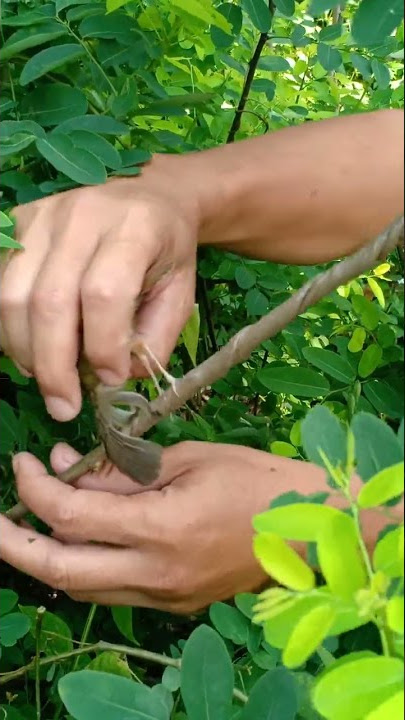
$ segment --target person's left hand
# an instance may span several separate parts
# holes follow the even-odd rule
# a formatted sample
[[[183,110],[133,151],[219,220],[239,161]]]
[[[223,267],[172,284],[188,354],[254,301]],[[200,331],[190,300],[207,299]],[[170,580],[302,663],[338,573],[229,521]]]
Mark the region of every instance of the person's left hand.
[[[15,457],[16,482],[20,499],[53,530],[53,537],[45,537],[29,527],[18,527],[2,515],[0,519],[0,558],[53,587],[63,590],[75,599],[110,605],[132,605],[156,608],[176,613],[190,613],[202,609],[214,601],[229,598],[236,593],[258,589],[266,578],[252,553],[252,516],[266,508],[273,493],[275,480],[286,479],[285,471],[271,472],[282,465],[295,462],[243,447],[194,442],[185,442],[164,450],[161,474],[153,489],[146,490],[114,468],[101,474],[91,473],[81,478],[76,487],[67,486],[47,473],[43,465],[31,455],[23,453]],[[59,445],[52,451],[51,460],[55,472],[61,472],[78,459],[78,454],[66,445]]]

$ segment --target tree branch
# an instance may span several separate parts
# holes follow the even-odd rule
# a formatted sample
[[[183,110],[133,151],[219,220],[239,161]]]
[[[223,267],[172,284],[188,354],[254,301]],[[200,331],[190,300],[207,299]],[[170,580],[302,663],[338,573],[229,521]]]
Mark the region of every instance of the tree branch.
[[[143,414],[132,422],[130,431],[131,437],[141,437],[161,420],[177,410],[186,403],[198,392],[225,376],[231,368],[248,359],[252,351],[266,340],[274,336],[312,305],[342,285],[373,268],[379,263],[404,240],[404,220],[403,216],[394,222],[372,242],[341,262],[337,263],[308,282],[288,299],[255,323],[245,327],[233,336],[229,342],[209,358],[176,381],[175,388],[171,387],[149,404],[150,414]],[[64,482],[71,483],[106,459],[105,449],[99,446],[58,477]],[[7,516],[14,521],[20,521],[28,510],[21,502],[7,512]]]

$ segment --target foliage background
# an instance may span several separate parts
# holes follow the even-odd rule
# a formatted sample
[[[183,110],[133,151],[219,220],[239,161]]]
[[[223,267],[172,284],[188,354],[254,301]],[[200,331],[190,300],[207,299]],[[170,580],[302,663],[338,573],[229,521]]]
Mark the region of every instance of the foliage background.
[[[140,2],[60,0],[47,1],[3,1],[0,56],[2,85],[0,139],[2,210],[81,184],[101,183],[111,175],[136,175],[153,152],[183,153],[339,114],[403,106],[403,26],[400,3],[395,0],[336,3],[326,0],[276,0],[268,5],[263,0],[217,3],[206,0],[144,0]],[[383,433],[396,433],[403,414],[403,260],[398,252],[369,275],[355,280],[323,300],[276,336],[178,416],[162,421],[152,436],[163,445],[191,438],[243,444],[293,457],[312,456],[302,439],[302,421],[310,407],[321,404],[346,423],[360,412],[384,420],[370,439],[358,436],[356,450],[364,465],[371,446],[379,453],[373,472],[392,464]],[[311,720],[318,717],[309,699],[310,686],[332,652],[336,658],[354,650],[380,650],[373,624],[329,639],[299,672],[289,673],[280,666],[280,651],[266,642],[259,627],[250,624],[252,598],[238,598],[236,607],[215,605],[206,618],[174,618],[148,611],[96,609],[89,610],[3,566],[2,585],[19,593],[18,613],[12,596],[3,594],[5,616],[17,615],[15,633],[2,649],[0,672],[12,671],[27,662],[35,651],[36,606],[46,605],[41,649],[45,657],[71,651],[73,638],[135,644],[177,658],[195,626],[215,668],[219,639],[200,627],[205,621],[223,636],[234,666],[236,687],[247,694],[266,672],[275,672],[271,685],[275,705],[267,716],[254,708],[240,713],[237,699],[231,712],[245,720],[278,717]],[[172,355],[172,372],[179,375],[223,345],[234,332],[279,304],[321,268],[280,266],[208,250],[200,253],[197,294],[198,310]],[[0,453],[3,510],[15,501],[10,462],[12,452],[28,449],[47,462],[50,448],[62,438],[84,452],[95,442],[91,408],[86,405],[77,421],[59,426],[48,417],[34,383],[23,378],[8,359],[1,356]],[[199,720],[198,711],[186,707],[178,692],[179,674],[176,666],[165,671],[163,686],[159,666],[107,651],[93,660],[93,667],[153,685],[165,708],[152,717]],[[56,661],[41,673],[44,718],[67,716],[58,696],[57,681],[73,667]],[[26,684],[18,677],[1,706],[10,718],[36,717],[33,676]],[[1,246],[12,247],[12,228],[1,227]],[[92,658],[83,655],[74,669],[84,667]],[[142,390],[153,395],[153,388],[144,382]]]

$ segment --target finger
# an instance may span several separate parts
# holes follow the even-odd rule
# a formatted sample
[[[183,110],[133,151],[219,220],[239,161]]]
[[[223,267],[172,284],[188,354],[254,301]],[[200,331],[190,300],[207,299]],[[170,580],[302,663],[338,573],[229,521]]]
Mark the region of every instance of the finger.
[[[83,280],[82,295],[82,308],[84,332],[84,344],[86,356],[102,381],[109,385],[119,385],[127,379],[130,373],[130,345],[136,305],[150,261],[149,245],[138,244],[133,237],[119,239],[108,236],[99,247]]]
[[[119,606],[127,606],[147,608],[167,612],[172,614],[187,615],[197,612],[198,599],[194,598],[191,600],[177,600],[168,599],[163,596],[156,596],[152,594],[131,591],[127,591],[123,589],[107,592],[102,591],[96,592],[75,592],[69,594],[75,601],[93,603],[98,605]]]
[[[49,248],[50,239],[46,224],[43,218],[43,213],[30,207],[31,203],[28,207],[31,212],[31,220],[29,224],[27,210],[17,213],[16,238],[24,247],[24,251],[14,251],[2,274],[0,312],[2,331],[2,345],[23,370],[29,373],[33,370],[33,361],[31,337],[29,318],[29,308],[32,291],[37,275]]]
[[[164,520],[161,516],[161,499],[159,493],[149,493],[131,497],[95,490],[76,489],[47,474],[45,467],[35,458],[27,453],[21,453],[13,458],[19,497],[24,504],[59,535],[74,537],[78,541],[106,542],[116,545],[129,546],[149,541],[157,536],[164,529]]]
[[[32,530],[16,526],[4,516],[0,516],[0,555],[1,559],[18,569],[57,589],[68,591],[92,592],[113,590],[124,586],[128,578],[142,578],[145,585],[152,581],[151,577],[150,562],[144,559],[143,555],[132,550],[90,545],[64,545],[52,538],[46,537]]]
[[[142,304],[136,316],[136,338],[139,337],[151,350],[163,366],[167,364],[181,332],[192,312],[195,296],[195,271],[193,267],[180,271],[175,275],[164,278],[150,294]],[[145,369],[139,360],[133,359],[131,371],[134,376],[145,376]]]
[[[34,361],[34,371],[49,412],[58,421],[68,421],[76,416],[81,406],[80,382],[76,366],[79,348],[80,298],[80,283],[97,243],[97,236],[88,232],[85,243],[82,239],[81,220],[74,212],[71,221],[66,220],[63,231],[54,241],[37,278],[33,291],[30,319]]]
[[[111,463],[105,463],[99,472],[88,472],[75,482],[74,486],[81,489],[96,490],[124,495],[129,495],[144,487],[127,476],[118,471]],[[65,443],[59,443],[53,448],[50,458],[52,468],[57,474],[61,474],[82,458],[82,455]]]

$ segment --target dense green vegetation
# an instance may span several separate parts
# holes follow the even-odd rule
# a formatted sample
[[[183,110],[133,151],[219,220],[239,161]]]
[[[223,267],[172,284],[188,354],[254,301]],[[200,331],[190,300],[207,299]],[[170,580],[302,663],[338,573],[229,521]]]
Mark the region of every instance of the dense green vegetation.
[[[358,498],[351,498],[352,515],[328,511],[326,494],[310,499],[287,493],[255,521],[255,552],[267,571],[284,586],[261,596],[239,595],[232,604],[215,603],[203,617],[181,618],[135,608],[106,608],[81,605],[2,565],[0,596],[0,711],[11,720],[38,718],[193,720],[235,720],[398,719],[402,717],[403,635],[403,529],[392,525],[387,506],[403,493],[403,258],[398,250],[372,272],[349,283],[311,308],[189,407],[159,424],[151,436],[165,446],[184,439],[237,443],[325,465],[334,484],[348,497],[348,481],[354,467],[366,485]],[[403,6],[396,0],[356,0],[338,3],[331,0],[238,0],[222,3],[205,0],[106,0],[19,0],[7,0],[2,9],[0,161],[1,165],[1,248],[14,247],[13,227],[6,217],[8,208],[81,184],[98,184],[115,175],[136,175],[153,152],[181,153],[340,114],[403,106]],[[173,374],[180,375],[221,347],[234,332],[279,304],[322,268],[280,266],[208,250],[199,256],[196,312],[171,359]],[[47,463],[50,449],[62,438],[84,453],[96,443],[92,408],[86,405],[77,420],[59,426],[48,415],[34,382],[22,377],[9,359],[1,356],[0,419],[1,510],[16,502],[10,458],[15,451],[28,449]],[[388,513],[387,526],[371,560],[357,551],[362,545],[357,508],[375,506]],[[308,542],[308,562],[319,562],[321,573],[316,575],[285,548],[286,539]],[[137,385],[152,397],[155,389],[146,381]],[[284,558],[275,568],[274,556]]]

